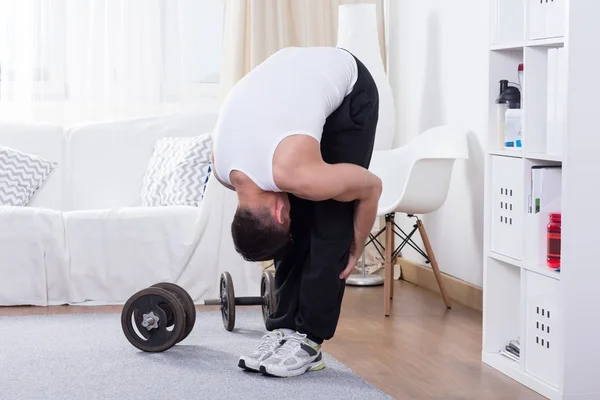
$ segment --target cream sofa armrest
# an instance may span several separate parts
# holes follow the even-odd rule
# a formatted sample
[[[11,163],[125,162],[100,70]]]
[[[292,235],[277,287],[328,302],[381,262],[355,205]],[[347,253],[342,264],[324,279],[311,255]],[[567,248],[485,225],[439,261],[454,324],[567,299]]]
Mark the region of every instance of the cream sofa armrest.
[[[68,286],[65,281],[66,272],[68,267],[65,253],[64,230],[61,212],[52,210],[32,207],[0,207],[0,279],[0,306],[31,305],[44,306],[55,297],[59,297],[68,291]]]

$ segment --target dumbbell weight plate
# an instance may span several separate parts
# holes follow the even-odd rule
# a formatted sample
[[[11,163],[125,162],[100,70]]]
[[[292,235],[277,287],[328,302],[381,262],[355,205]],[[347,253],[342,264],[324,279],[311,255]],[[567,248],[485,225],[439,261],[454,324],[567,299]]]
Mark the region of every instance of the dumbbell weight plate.
[[[265,323],[270,315],[275,312],[276,308],[276,304],[275,287],[274,278],[272,273],[268,271],[264,271],[261,278],[261,296],[266,302],[262,305],[262,309],[263,319]]]
[[[137,292],[125,303],[121,315],[121,324],[123,332],[130,343],[137,348],[146,352],[162,352],[174,346],[178,341],[185,329],[185,311],[179,299],[166,289],[151,287]],[[169,316],[172,320],[172,324],[168,324]],[[171,330],[166,328],[173,326]]]
[[[235,325],[235,296],[232,278],[228,271],[226,271],[221,274],[220,285],[221,313],[224,326],[227,331],[232,331]]]
[[[192,331],[196,320],[196,308],[193,300],[187,291],[178,285],[170,282],[159,282],[151,287],[157,287],[168,290],[178,298],[184,309],[186,317],[185,328],[181,336],[177,342],[183,341]],[[172,320],[168,315],[169,325]]]

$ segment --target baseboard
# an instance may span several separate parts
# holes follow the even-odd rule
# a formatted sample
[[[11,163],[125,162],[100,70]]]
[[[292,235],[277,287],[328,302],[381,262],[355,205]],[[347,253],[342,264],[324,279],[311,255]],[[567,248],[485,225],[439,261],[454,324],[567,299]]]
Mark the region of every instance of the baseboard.
[[[452,300],[470,308],[482,311],[482,307],[483,297],[482,288],[448,275],[442,273],[443,284],[449,296]],[[401,266],[402,274],[401,279],[433,291],[440,293],[439,288],[432,269],[427,266],[417,264],[402,258],[397,258],[396,263]]]
[[[482,311],[482,307],[483,297],[482,288],[448,275],[442,273],[443,284],[451,300],[478,311]],[[437,293],[440,293],[434,274],[430,267],[414,263],[405,259],[397,257],[395,264],[401,268],[401,279],[406,281],[433,291]],[[272,261],[261,262],[262,269],[274,272],[274,266]],[[399,273],[395,272],[395,279]],[[379,271],[383,275],[383,269]]]

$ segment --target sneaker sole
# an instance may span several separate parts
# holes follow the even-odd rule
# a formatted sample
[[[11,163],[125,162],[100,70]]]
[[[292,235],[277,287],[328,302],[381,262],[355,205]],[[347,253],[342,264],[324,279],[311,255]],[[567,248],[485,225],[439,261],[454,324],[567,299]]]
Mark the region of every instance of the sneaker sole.
[[[311,363],[301,368],[294,370],[282,371],[277,373],[269,372],[263,364],[259,368],[260,372],[265,375],[274,377],[287,378],[299,376],[307,372],[312,371],[317,371],[325,369],[325,361],[321,360],[317,362]]]

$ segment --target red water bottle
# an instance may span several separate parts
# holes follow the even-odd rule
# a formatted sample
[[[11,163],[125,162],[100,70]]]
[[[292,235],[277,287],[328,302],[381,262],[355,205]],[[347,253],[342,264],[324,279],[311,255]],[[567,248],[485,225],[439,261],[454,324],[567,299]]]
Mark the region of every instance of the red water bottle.
[[[550,221],[547,226],[547,264],[549,268],[556,269],[560,269],[561,243],[561,213],[550,213],[549,216]]]

